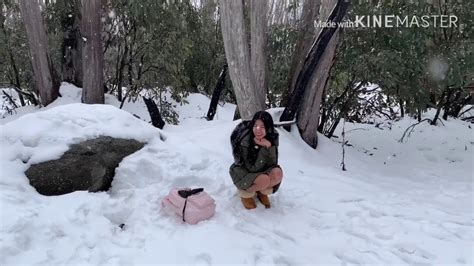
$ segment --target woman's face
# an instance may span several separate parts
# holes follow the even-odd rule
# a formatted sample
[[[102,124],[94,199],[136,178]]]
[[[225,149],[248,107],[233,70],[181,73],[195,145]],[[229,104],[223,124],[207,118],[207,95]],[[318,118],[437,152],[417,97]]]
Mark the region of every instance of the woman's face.
[[[263,121],[259,119],[257,119],[253,127],[253,132],[255,136],[257,139],[261,139],[265,137],[266,133],[265,127]]]

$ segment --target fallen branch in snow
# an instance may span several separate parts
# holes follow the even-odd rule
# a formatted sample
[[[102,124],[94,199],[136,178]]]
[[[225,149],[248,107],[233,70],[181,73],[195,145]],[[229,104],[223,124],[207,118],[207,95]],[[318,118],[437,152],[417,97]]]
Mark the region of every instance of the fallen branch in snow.
[[[397,142],[403,143],[403,138],[404,140],[405,136],[407,133],[408,132],[407,138],[410,137],[410,136],[414,129],[416,125],[417,125],[425,121],[428,121],[430,123],[432,122],[431,119],[427,118],[424,119],[416,123],[409,126],[405,131],[403,135],[399,141]],[[411,130],[410,131],[410,132],[407,131]]]
[[[439,122],[441,122],[441,123],[444,127],[445,125],[441,118],[438,118]]]
[[[121,102],[119,109],[122,109],[123,105],[124,105],[125,101],[129,95],[132,90],[131,89],[127,90],[127,91]]]
[[[471,106],[471,107],[462,112],[457,116],[460,117],[461,117],[466,113],[471,111],[473,108],[473,106]],[[460,118],[462,119],[464,118]]]
[[[461,118],[462,121],[465,121],[473,123],[474,121],[474,116],[471,116],[467,117]]]
[[[348,133],[352,131],[361,130],[368,131],[368,129],[362,128],[356,128],[352,129],[345,132]]]
[[[15,102],[12,98],[11,95],[7,94],[4,90],[2,91],[5,96],[7,97],[10,102],[14,107],[14,108],[18,108],[17,104]]]

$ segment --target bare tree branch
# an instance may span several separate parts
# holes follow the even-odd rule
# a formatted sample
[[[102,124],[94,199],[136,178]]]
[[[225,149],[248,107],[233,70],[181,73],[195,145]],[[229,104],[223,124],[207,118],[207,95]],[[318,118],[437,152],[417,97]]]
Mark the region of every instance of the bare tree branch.
[[[409,126],[405,131],[401,138],[398,142],[403,143],[403,138],[404,140],[405,136],[407,133],[408,132],[407,138],[410,137],[410,136],[414,129],[416,125],[417,125],[425,121],[429,122],[430,123],[432,122],[431,119],[427,118],[424,119],[416,123]]]

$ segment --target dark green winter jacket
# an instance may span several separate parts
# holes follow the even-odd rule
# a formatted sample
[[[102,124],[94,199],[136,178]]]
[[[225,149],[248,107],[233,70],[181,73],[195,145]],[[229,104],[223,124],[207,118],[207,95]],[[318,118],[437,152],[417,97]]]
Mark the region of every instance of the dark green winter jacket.
[[[277,149],[278,143],[278,139],[276,139],[275,144],[276,146],[273,145],[269,148],[262,147],[257,145],[250,147],[250,134],[249,134],[243,138],[239,146],[239,150],[243,163],[239,164],[234,162],[230,167],[229,172],[235,185],[239,189],[245,190],[251,186],[258,175],[265,173],[269,173],[271,169],[278,166]],[[258,149],[258,154],[255,163],[251,163],[249,157],[249,149]]]

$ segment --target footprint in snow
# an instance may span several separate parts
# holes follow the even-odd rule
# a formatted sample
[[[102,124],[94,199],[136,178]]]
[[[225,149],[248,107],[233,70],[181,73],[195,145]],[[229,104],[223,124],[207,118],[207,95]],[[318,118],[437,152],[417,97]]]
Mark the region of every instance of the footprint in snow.
[[[419,261],[415,261],[420,259],[424,260],[428,260],[432,261],[437,258],[435,255],[423,249],[411,244],[407,243],[400,243],[393,246],[397,250],[392,252],[405,261],[406,261],[410,263],[420,263]]]
[[[205,158],[201,160],[201,162],[193,164],[190,166],[190,170],[195,171],[200,171],[204,170],[209,167],[210,161],[210,159],[209,158]]]
[[[200,253],[195,257],[195,261],[194,265],[212,265],[212,257],[207,253]]]
[[[289,266],[297,264],[293,262],[290,258],[283,256],[276,256],[278,257],[274,257],[273,260],[274,264],[279,265],[284,265]]]

